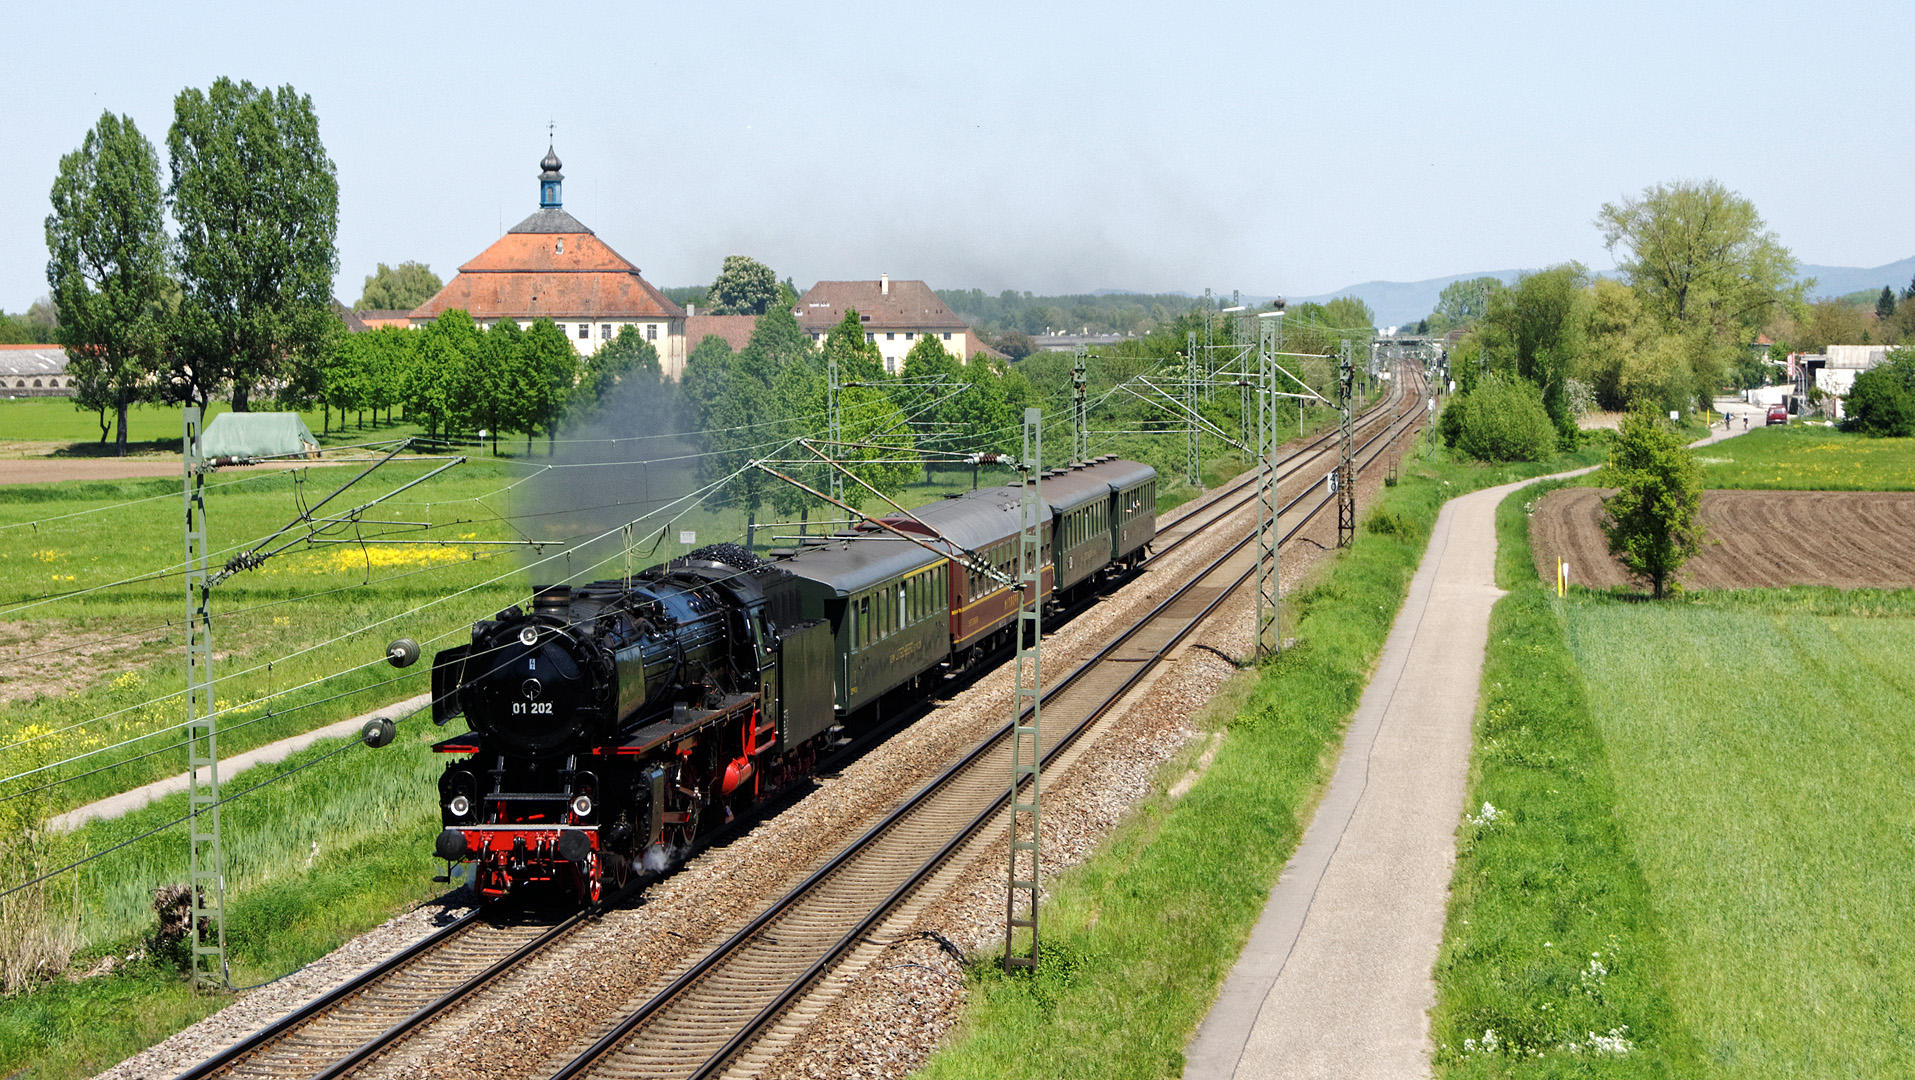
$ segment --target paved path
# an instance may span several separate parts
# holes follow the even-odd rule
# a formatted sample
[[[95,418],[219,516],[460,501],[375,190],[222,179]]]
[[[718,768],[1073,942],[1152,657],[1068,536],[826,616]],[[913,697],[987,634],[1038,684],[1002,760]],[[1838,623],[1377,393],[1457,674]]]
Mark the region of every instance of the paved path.
[[[1187,1050],[1186,1080],[1413,1078],[1430,1075],[1429,1011],[1436,999],[1432,970],[1441,942],[1491,608],[1503,593],[1494,584],[1495,508],[1525,481],[1460,496],[1442,508],[1427,551],[1346,736],[1336,773],[1311,825],[1282,873],[1249,942]],[[1692,445],[1703,446],[1743,432],[1739,424],[1732,432],[1718,431]]]
[[[220,778],[222,784],[255,765],[277,762],[323,739],[356,736],[365,722],[376,715],[396,719],[426,706],[431,699],[428,692],[394,703],[386,707],[220,760]],[[189,784],[188,774],[182,773],[75,809],[49,819],[48,826],[56,832],[72,831],[90,820],[116,818],[166,796],[187,791]]]

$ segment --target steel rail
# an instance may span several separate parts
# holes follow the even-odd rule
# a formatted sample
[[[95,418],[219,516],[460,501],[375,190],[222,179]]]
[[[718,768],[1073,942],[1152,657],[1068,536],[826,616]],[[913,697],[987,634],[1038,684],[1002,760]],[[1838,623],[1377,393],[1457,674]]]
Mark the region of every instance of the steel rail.
[[[963,773],[983,766],[1001,750],[1011,726],[1007,724],[992,734],[804,880],[706,955],[553,1075],[551,1080],[574,1080],[614,1052],[635,1031],[669,1007],[775,921],[821,891],[826,883],[879,839],[946,789]],[[970,820],[766,1004],[718,1050],[685,1076],[696,1078],[710,1077],[761,1035],[817,979],[995,817],[1011,797],[1007,788]],[[1163,658],[1241,588],[1255,571],[1254,565],[1240,573],[1191,617],[1144,663],[1134,665],[1122,680],[1044,752],[1044,762],[1053,762],[1134,689]],[[1044,694],[1045,705],[1066,693],[1238,555],[1254,539],[1246,535]],[[1391,436],[1389,431],[1417,411],[1412,409],[1394,418],[1361,446],[1359,454],[1388,434],[1391,437],[1358,468],[1372,466],[1395,439],[1416,426],[1408,423]],[[1327,496],[1280,538],[1283,543],[1291,540],[1332,500]],[[1279,515],[1290,511],[1317,489],[1314,483],[1279,510]],[[1201,527],[1199,532],[1222,520],[1226,513]]]

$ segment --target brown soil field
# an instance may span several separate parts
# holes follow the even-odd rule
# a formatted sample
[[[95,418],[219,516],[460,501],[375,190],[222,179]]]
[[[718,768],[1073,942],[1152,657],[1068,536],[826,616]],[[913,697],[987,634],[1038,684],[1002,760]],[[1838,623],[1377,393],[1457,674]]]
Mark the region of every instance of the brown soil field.
[[[1764,588],[1806,584],[1842,588],[1915,588],[1915,492],[1859,492],[1708,490],[1703,495],[1700,514],[1708,530],[1701,549],[1678,573],[1684,587],[1698,589]],[[1530,536],[1538,574],[1546,582],[1554,580],[1558,558],[1570,563],[1572,583],[1603,590],[1612,586],[1641,587],[1607,551],[1600,501],[1615,489],[1564,488],[1546,495],[1531,515]]]

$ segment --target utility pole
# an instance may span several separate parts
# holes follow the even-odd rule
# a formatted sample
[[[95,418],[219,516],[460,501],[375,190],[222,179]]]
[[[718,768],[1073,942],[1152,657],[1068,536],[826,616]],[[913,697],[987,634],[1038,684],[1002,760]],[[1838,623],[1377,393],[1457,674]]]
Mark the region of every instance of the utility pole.
[[[837,363],[835,356],[827,355],[827,393],[828,437],[833,445],[832,454],[840,458],[843,456],[840,399],[841,388]],[[844,488],[842,474],[838,469],[829,469],[830,494],[835,503],[844,503]]]
[[[1073,444],[1071,460],[1078,462],[1088,461],[1090,457],[1090,435],[1088,419],[1086,349],[1081,343],[1075,348],[1074,363],[1072,373]]]
[[[1274,658],[1279,653],[1277,493],[1274,465],[1276,441],[1276,353],[1280,349],[1282,309],[1259,316],[1258,362],[1255,376],[1258,413],[1256,442],[1258,483],[1256,638],[1256,656],[1260,661]]]
[[[1193,488],[1202,489],[1199,431],[1197,423],[1199,387],[1196,331],[1187,331],[1185,394],[1187,441],[1186,450],[1186,480]]]
[[[1340,399],[1340,456],[1337,477],[1338,521],[1338,547],[1346,547],[1353,543],[1356,527],[1355,482],[1353,459],[1354,448],[1352,414],[1352,400],[1355,371],[1351,340],[1342,339],[1339,371]]]
[[[1042,413],[1038,408],[1026,408],[1023,420],[1023,482],[1018,582],[1020,603],[1016,627],[1015,686],[1012,701],[1010,801],[1012,806],[1009,842],[1005,969],[1037,967],[1039,947],[1038,912],[1041,873],[1040,836],[1040,768],[1043,750],[1040,734],[1041,664],[1041,553],[1043,504],[1040,497]],[[1029,952],[1019,954],[1017,934],[1021,929],[1029,929]],[[1028,795],[1020,795],[1020,788],[1028,777]],[[1027,866],[1028,877],[1020,877],[1020,862]],[[1028,852],[1028,860],[1020,860],[1020,852]],[[1020,917],[1020,895],[1025,913]],[[1029,840],[1021,838],[1027,828]]]
[[[193,946],[193,979],[196,990],[230,986],[225,953],[223,851],[221,841],[215,693],[213,684],[209,581],[203,461],[200,454],[201,414],[196,406],[183,409],[184,531],[187,643],[186,729],[189,771],[189,877]]]

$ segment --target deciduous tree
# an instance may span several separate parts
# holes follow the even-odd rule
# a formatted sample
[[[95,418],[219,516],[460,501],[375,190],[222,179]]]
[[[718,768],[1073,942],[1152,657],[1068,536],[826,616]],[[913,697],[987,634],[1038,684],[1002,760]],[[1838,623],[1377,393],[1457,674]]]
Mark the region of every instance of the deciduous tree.
[[[1610,252],[1621,250],[1617,265],[1642,300],[1644,311],[1685,336],[1693,379],[1691,398],[1704,408],[1734,354],[1777,314],[1799,308],[1809,282],[1795,281],[1796,260],[1766,225],[1751,202],[1714,181],[1664,183],[1645,189],[1641,196],[1602,206],[1596,221]]]
[[[1847,428],[1871,436],[1915,437],[1915,347],[1890,349],[1883,363],[1858,374],[1845,404],[1848,417]]]
[[[69,374],[75,378],[75,406],[114,412],[117,418],[117,454],[126,454],[128,407],[150,395],[161,360],[165,333],[166,245],[158,155],[131,119],[106,112],[84,138],[81,148],[62,157],[51,194],[52,212],[44,222],[49,257],[47,275],[59,321],[54,334],[69,356]]]
[[[1610,550],[1631,573],[1649,582],[1656,599],[1667,595],[1675,584],[1674,576],[1684,562],[1698,551],[1705,531],[1699,517],[1701,483],[1699,466],[1674,430],[1657,415],[1641,409],[1624,417],[1607,465],[1616,494],[1603,500],[1604,528]]]
[[[840,379],[844,381],[874,381],[883,379],[886,375],[881,351],[875,343],[868,341],[859,313],[854,309],[847,309],[843,318],[828,331],[822,346],[822,352],[827,362],[836,360]]]
[[[205,404],[222,385],[230,383],[234,410],[246,411],[253,389],[274,378],[289,357],[325,347],[334,271],[338,192],[334,166],[324,149],[311,99],[287,85],[274,91],[220,77],[206,92],[189,87],[175,98],[175,119],[168,135],[171,210],[178,227],[177,258],[183,293],[176,333],[182,396]]]
[[[721,271],[705,294],[714,314],[744,314],[763,315],[779,297],[778,283],[774,272],[767,266],[745,255],[730,255],[725,258]]]
[[[408,260],[394,267],[379,262],[374,274],[365,277],[361,296],[354,306],[357,310],[412,310],[437,293],[444,283],[426,264]]]

